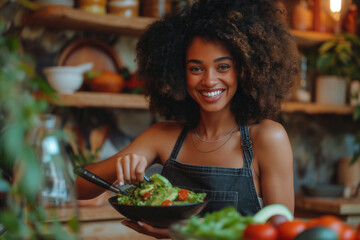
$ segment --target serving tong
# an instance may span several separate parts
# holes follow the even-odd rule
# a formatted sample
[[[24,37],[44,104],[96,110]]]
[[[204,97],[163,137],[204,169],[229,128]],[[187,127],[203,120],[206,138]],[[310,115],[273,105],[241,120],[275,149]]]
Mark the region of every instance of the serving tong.
[[[106,189],[111,191],[115,193],[119,193],[123,195],[128,195],[126,192],[108,182],[99,176],[83,168],[78,166],[74,166],[74,173],[88,181],[98,186]],[[150,182],[152,181],[145,175],[144,178],[145,181]]]

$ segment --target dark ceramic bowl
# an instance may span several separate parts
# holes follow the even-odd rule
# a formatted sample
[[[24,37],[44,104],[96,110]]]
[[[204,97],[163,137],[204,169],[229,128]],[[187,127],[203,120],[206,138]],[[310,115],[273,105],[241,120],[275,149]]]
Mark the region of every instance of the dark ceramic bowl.
[[[316,184],[312,185],[302,185],[302,190],[305,196],[318,197],[334,197],[334,198],[338,197],[342,197],[345,187],[344,185],[326,184]]]
[[[116,209],[119,213],[128,218],[132,220],[139,221],[146,223],[155,227],[163,228],[167,228],[171,225],[175,223],[189,218],[201,212],[208,202],[208,200],[203,201],[205,202],[197,203],[180,205],[168,206],[133,206],[118,204],[117,200],[117,196],[115,196],[108,199],[108,200],[112,207]]]

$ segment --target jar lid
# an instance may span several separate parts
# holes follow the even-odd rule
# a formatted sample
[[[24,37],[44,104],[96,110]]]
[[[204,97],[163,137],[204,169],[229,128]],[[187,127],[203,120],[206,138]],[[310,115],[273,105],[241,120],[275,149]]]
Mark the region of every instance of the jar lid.
[[[81,6],[96,5],[106,6],[106,0],[79,0],[79,5]]]
[[[109,2],[114,3],[116,3],[117,6],[128,6],[130,7],[137,6],[139,5],[139,1],[137,0],[109,0]]]

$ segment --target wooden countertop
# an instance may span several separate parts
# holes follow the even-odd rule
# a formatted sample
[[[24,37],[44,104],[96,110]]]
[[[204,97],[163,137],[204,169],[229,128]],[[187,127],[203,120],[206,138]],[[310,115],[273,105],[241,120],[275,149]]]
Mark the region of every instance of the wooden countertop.
[[[295,216],[300,217],[305,217],[309,218],[329,214],[334,215],[342,219],[347,223],[360,223],[360,198],[353,198],[349,199],[339,198],[312,197],[296,197],[295,204]]]
[[[114,209],[106,202],[103,206],[94,206],[78,207],[78,218],[81,223],[80,236],[82,240],[127,240],[129,239],[134,240],[152,240],[155,238],[141,234],[121,224],[122,220],[127,219],[119,213]],[[61,221],[65,222],[70,217],[74,210],[70,208],[58,208],[56,209],[46,209],[49,220],[51,219],[52,214],[56,214],[57,218]]]

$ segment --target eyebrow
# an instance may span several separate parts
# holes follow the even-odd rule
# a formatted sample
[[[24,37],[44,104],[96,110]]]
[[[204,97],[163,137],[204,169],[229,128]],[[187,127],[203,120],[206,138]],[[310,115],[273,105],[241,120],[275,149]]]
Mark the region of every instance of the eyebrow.
[[[233,59],[230,57],[224,56],[226,57],[221,57],[214,60],[214,62],[219,62],[224,60],[228,60],[232,61]],[[191,59],[187,61],[187,64],[190,63],[202,64],[203,62],[203,61],[195,59]]]

